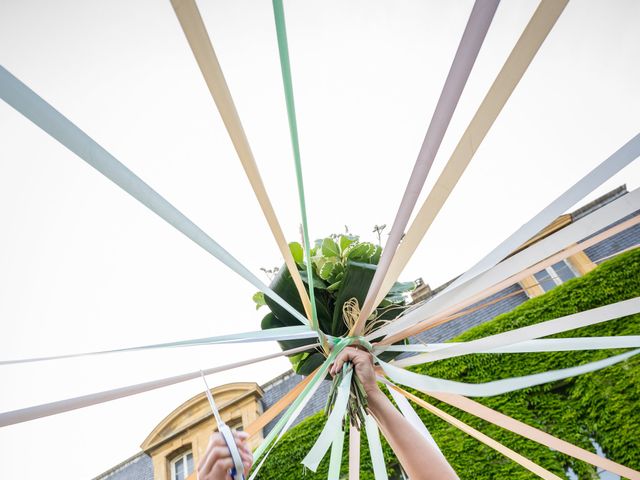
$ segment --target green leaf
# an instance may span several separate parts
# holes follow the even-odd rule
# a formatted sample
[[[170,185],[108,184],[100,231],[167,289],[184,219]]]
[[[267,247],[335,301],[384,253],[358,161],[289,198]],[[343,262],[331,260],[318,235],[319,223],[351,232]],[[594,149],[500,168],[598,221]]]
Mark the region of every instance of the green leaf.
[[[325,289],[327,288],[327,284],[314,272],[313,275],[314,289]],[[300,275],[304,283],[309,284],[309,279],[308,272],[306,271],[299,271]]]
[[[414,290],[416,286],[415,282],[395,282],[391,289],[389,291],[388,295],[394,294],[398,294],[412,291]]]
[[[345,302],[352,298],[356,298],[361,308],[376,270],[376,266],[370,264],[354,262],[349,262],[346,267],[344,277],[336,296],[335,306],[333,312],[333,320],[330,334],[334,336],[341,336],[347,332],[347,328],[342,319],[342,309]]]
[[[319,268],[318,273],[320,277],[324,280],[329,281],[333,274],[333,272],[337,265],[341,265],[337,257],[324,258],[324,262],[319,262],[318,264]]]
[[[352,244],[359,239],[358,238],[357,236],[347,235],[342,235],[339,237],[339,241],[340,251],[343,252]]]
[[[382,248],[378,245],[375,245],[376,249],[373,254],[370,260],[370,263],[378,265],[382,252]]]
[[[349,251],[348,255],[348,259],[355,262],[366,263],[370,263],[371,258],[375,253],[377,247],[373,244],[368,242],[364,242],[359,244]]]
[[[318,367],[325,361],[325,357],[320,353],[316,352],[311,352],[313,353],[308,353],[306,357],[299,361],[297,365],[297,369],[294,369],[298,374],[306,376],[311,374]]]
[[[304,252],[303,248],[300,243],[296,242],[292,242],[288,244],[292,255],[295,262],[301,265],[304,265]]]
[[[327,289],[327,291],[331,292],[335,292],[340,287],[341,283],[341,281],[339,280],[334,283],[330,285]]]
[[[266,306],[265,297],[263,292],[257,292],[253,295],[252,299],[256,304],[256,310],[257,310],[263,306]]]
[[[325,238],[322,243],[322,252],[323,256],[327,257],[340,256],[340,251],[338,246],[334,240],[330,238]]]

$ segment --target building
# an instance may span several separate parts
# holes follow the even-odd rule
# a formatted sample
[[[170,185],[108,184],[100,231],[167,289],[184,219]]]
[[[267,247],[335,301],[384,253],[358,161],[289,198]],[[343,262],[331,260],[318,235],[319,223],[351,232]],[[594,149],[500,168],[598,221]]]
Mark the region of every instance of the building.
[[[96,480],[183,480],[193,473],[194,464],[205,450],[210,432],[216,428],[204,392],[183,403],[158,424],[141,445],[141,452],[93,479]],[[574,277],[583,275],[594,269],[600,263],[620,253],[637,247],[640,243],[640,224],[635,224],[604,240],[576,253],[565,259],[537,272],[468,308],[468,313],[409,339],[413,342],[433,343],[446,341],[473,327],[496,317]],[[304,378],[289,370],[261,387],[254,383],[233,383],[211,389],[219,405],[222,418],[233,428],[244,429],[300,382]],[[627,194],[626,187],[622,186],[573,212],[560,217],[517,250],[521,251],[572,223],[591,214],[611,202]],[[301,413],[298,422],[322,409],[330,386],[330,382],[325,382]],[[445,288],[447,284],[433,290],[420,279],[412,296],[413,304],[422,303]],[[277,421],[277,417],[250,438],[252,446],[258,445]],[[639,210],[605,228],[606,229],[640,215]]]

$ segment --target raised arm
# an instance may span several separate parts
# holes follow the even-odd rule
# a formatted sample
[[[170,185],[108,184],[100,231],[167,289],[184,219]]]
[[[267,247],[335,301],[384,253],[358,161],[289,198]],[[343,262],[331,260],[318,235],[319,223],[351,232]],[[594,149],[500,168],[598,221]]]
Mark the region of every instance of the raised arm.
[[[380,389],[377,383],[371,354],[353,347],[347,347],[339,355],[330,370],[332,376],[339,372],[345,362],[351,362],[354,366],[356,374],[362,382],[368,397],[368,404],[371,414],[376,418],[383,433],[404,469],[412,480],[458,480],[457,475],[452,468],[435,449],[405,418],[393,405]]]

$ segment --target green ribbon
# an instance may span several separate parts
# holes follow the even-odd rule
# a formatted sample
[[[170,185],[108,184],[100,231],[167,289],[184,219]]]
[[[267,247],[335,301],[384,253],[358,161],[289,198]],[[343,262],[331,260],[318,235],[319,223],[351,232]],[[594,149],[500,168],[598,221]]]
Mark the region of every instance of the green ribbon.
[[[282,0],[273,0],[273,5],[283,83],[287,109],[288,119],[296,173],[299,202],[302,220],[302,230],[309,287],[309,292],[312,314],[313,327],[318,331],[321,338],[315,302],[311,253],[306,212],[306,206],[299,145],[298,134],[289,57],[287,35]]]
[[[264,458],[252,472],[250,480],[256,476],[260,468],[269,454],[272,448],[271,444],[278,441],[286,432],[300,412],[315,392],[326,375],[330,366],[344,349],[356,340],[352,337],[338,339],[329,355],[320,367],[314,377],[305,387],[301,393],[283,415],[262,443],[254,453],[254,458],[258,459],[264,454]]]

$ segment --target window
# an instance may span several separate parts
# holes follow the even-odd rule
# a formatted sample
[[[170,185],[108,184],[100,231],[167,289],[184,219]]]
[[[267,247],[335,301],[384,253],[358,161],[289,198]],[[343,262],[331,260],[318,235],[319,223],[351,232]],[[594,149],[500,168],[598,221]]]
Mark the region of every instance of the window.
[[[183,453],[177,457],[172,460],[170,465],[171,471],[171,480],[184,480],[193,472],[194,468],[193,455],[191,450]]]
[[[577,276],[576,272],[572,268],[566,260],[562,260],[534,274],[534,278],[543,291],[546,292],[563,283]]]

